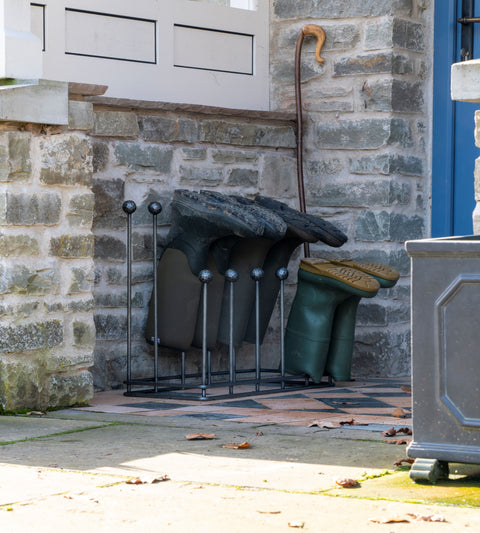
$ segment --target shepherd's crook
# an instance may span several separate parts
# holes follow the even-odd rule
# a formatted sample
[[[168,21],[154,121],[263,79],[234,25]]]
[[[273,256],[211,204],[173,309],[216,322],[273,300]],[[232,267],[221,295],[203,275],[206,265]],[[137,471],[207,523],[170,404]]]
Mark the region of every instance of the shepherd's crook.
[[[297,126],[297,170],[298,186],[300,209],[302,213],[306,213],[303,168],[303,144],[302,131],[303,127],[302,114],[301,88],[300,81],[300,65],[301,51],[304,38],[307,35],[314,35],[317,39],[315,54],[316,60],[320,63],[326,61],[321,56],[321,50],[325,40],[325,32],[320,26],[312,24],[307,24],[302,27],[297,39],[295,55],[295,86],[296,104]],[[305,257],[310,257],[309,243],[304,242],[304,253]]]

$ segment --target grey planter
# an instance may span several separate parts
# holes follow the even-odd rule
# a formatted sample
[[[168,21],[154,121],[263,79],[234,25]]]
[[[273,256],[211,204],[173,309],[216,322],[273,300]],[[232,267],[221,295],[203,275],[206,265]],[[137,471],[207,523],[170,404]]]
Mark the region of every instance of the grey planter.
[[[416,459],[410,474],[412,480],[432,482],[448,474],[448,462],[480,463],[480,236],[469,236],[411,241],[406,243],[406,249],[411,258],[412,271],[412,361],[413,423],[413,440],[407,450],[408,456]]]

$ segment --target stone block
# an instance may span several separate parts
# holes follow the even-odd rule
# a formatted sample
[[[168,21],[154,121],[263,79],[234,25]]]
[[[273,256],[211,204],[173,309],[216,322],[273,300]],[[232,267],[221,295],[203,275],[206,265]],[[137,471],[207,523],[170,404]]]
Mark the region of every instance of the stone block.
[[[307,160],[305,166],[309,175],[313,177],[327,175],[331,175],[339,173],[343,170],[343,164],[341,160],[336,158],[331,159],[315,160]]]
[[[117,293],[110,292],[106,293],[100,292],[97,290],[95,294],[95,304],[97,308],[126,308],[127,304],[127,293],[123,290]],[[145,302],[144,295],[140,292],[135,292],[132,296],[131,303],[132,307],[141,308],[145,307]],[[148,298],[150,298],[149,294]]]
[[[412,136],[410,125],[405,121],[400,119],[380,118],[369,118],[362,120],[340,120],[336,122],[326,122],[317,124],[315,141],[319,148],[327,148],[353,150],[358,150],[377,149],[391,145],[398,144],[403,147],[408,147],[412,145]]]
[[[171,216],[171,203],[174,191],[162,193],[159,192],[158,188],[152,187],[145,191],[141,204],[138,205],[135,214],[135,223],[137,227],[141,225],[152,227],[153,218],[148,209],[149,204],[153,202],[158,202],[162,207],[162,211],[157,216],[157,223],[159,226],[170,222]],[[161,230],[159,230],[159,238],[161,238]]]
[[[411,184],[406,182],[390,181],[390,186],[389,205],[409,205],[412,197]]]
[[[17,256],[35,256],[39,254],[39,244],[36,238],[34,238],[28,235],[21,235],[23,234],[16,235],[0,234],[0,257]]]
[[[404,214],[391,214],[391,221],[390,238],[394,241],[403,242],[407,240],[411,240],[425,238],[425,222],[423,218],[417,215],[411,216],[410,217]]]
[[[274,83],[279,85],[286,84],[291,85],[294,79],[295,73],[294,59],[286,59],[279,62],[274,62],[271,66],[271,76]],[[325,74],[326,68],[324,63],[318,63],[315,59],[311,62],[302,62],[300,66],[300,73],[302,82],[307,82]]]
[[[46,372],[50,374],[57,373],[62,373],[74,371],[77,369],[84,369],[93,365],[94,361],[92,350],[85,350],[78,353],[73,350],[69,350],[68,352],[51,353],[46,362]]]
[[[69,289],[67,294],[75,294],[87,292],[92,289],[93,281],[93,272],[84,268],[73,267],[71,270],[71,280]]]
[[[138,171],[152,170],[158,173],[166,174],[170,173],[173,154],[173,150],[164,148],[156,145],[149,145],[143,146],[136,143],[126,143],[116,142],[114,145],[114,155],[118,165],[123,165]]]
[[[226,184],[233,186],[254,187],[258,187],[258,180],[259,174],[258,170],[247,169],[237,168],[229,170],[226,181]]]
[[[101,172],[106,170],[109,164],[110,150],[108,142],[103,142],[98,140],[94,140],[92,144],[93,158],[92,162],[93,166],[93,172]]]
[[[397,173],[408,176],[423,176],[423,163],[421,159],[417,157],[392,154],[382,154],[382,155],[362,157],[358,159],[349,159],[349,169],[352,174],[379,174],[388,175]]]
[[[53,193],[44,193],[32,194],[22,193],[16,194],[10,193],[6,193],[4,221],[6,224],[27,226],[36,225],[55,225],[59,223],[61,212],[61,199],[60,195]]]
[[[51,320],[53,321],[37,322],[22,325],[8,326],[0,326],[0,353],[18,353],[33,350],[37,350],[57,346],[63,342],[63,323],[58,320]]]
[[[58,257],[69,258],[88,258],[93,257],[94,245],[94,240],[92,235],[62,235],[62,236],[50,238],[50,255]]]
[[[40,181],[47,185],[63,185],[79,187],[80,186],[91,187],[92,183],[93,164],[92,163],[92,147],[89,139],[80,135],[72,133],[43,137],[39,140],[40,160]]]
[[[76,347],[94,346],[96,337],[95,330],[93,323],[87,323],[83,321],[74,321],[72,325],[73,331],[73,342]]]
[[[89,312],[94,311],[95,307],[94,300],[92,299],[85,300],[79,300],[69,301],[68,305],[66,306],[66,310],[70,312]]]
[[[262,194],[277,198],[289,198],[293,197],[297,194],[296,159],[289,156],[278,154],[268,154],[264,155],[263,168],[261,175],[260,182]]]
[[[109,179],[96,177],[93,184],[93,192],[95,200],[95,209],[93,221],[93,227],[95,230],[102,229],[124,229],[126,226],[126,214],[122,211],[122,206],[125,196],[124,188],[126,182],[122,179]]]
[[[91,227],[93,220],[95,201],[94,193],[82,194],[74,195],[70,200],[66,216],[70,226],[73,227],[78,227],[83,226],[89,228]]]
[[[58,269],[54,266],[47,266],[34,268],[19,264],[8,263],[5,265],[0,265],[0,294],[5,294],[28,295],[28,296],[37,295],[54,294],[58,292],[60,281]]]
[[[248,123],[221,121],[222,120],[201,120],[199,126],[199,141],[215,144],[229,144],[241,146],[257,146],[277,148],[296,148],[295,132],[293,126],[282,126],[260,125]]]
[[[320,181],[316,187],[310,186],[309,189],[312,205],[316,206],[329,207],[345,206],[352,207],[389,206],[391,197],[391,188],[389,180],[372,180],[374,179],[359,182],[330,181],[326,182]]]
[[[95,326],[98,340],[122,340],[126,338],[127,328],[127,323],[126,316],[122,315],[106,314],[97,313],[94,318],[95,320]]]
[[[62,374],[55,374],[50,376],[47,387],[48,395],[48,402],[50,407],[65,407],[77,405],[87,405],[93,397],[93,379],[91,373],[87,370],[80,370],[74,373]]]
[[[426,29],[424,24],[398,18],[393,19],[392,38],[393,46],[417,52],[423,52],[425,49],[424,37],[426,33]]]
[[[114,137],[138,138],[140,131],[136,114],[131,112],[111,111],[98,111],[94,113],[94,127],[91,135],[102,137]]]
[[[219,168],[190,166],[180,166],[179,172],[180,176],[180,182],[194,186],[215,186],[220,184],[223,180],[223,169]]]
[[[356,324],[360,326],[364,325],[369,326],[386,326],[388,323],[388,318],[387,316],[388,312],[386,307],[376,302],[372,302],[365,299],[360,302],[357,313]]]
[[[142,116],[139,119],[141,133],[144,140],[148,141],[163,142],[167,143],[172,142],[179,142],[194,143],[199,140],[198,133],[198,124],[196,120],[185,118],[176,118],[157,116]]]
[[[326,40],[322,50],[344,50],[354,48],[358,43],[360,39],[360,35],[359,26],[354,24],[346,24],[336,23],[333,25],[321,24],[326,34]],[[304,23],[302,20],[300,23],[287,24],[282,24],[278,23],[273,25],[273,31],[271,49],[274,55],[276,51],[293,50],[295,49],[297,37]],[[307,35],[303,43],[302,50],[302,56],[308,57],[314,53],[316,45],[316,39],[312,36]]]
[[[126,244],[124,239],[120,239],[109,235],[97,235],[95,238],[95,259],[122,261],[126,261]]]
[[[362,211],[357,218],[355,230],[355,239],[359,241],[368,241],[375,242],[389,240],[390,236],[390,215],[385,211],[378,212],[368,211]]]
[[[317,19],[341,19],[357,17],[376,17],[393,14],[409,16],[412,11],[412,0],[394,0],[386,2],[382,2],[377,0],[297,0],[293,2],[290,0],[274,0],[274,16],[280,19],[290,19],[301,18],[306,19],[311,17]]]
[[[29,132],[17,132],[4,132],[0,134],[0,182],[23,181],[29,180],[31,176],[32,165],[31,156],[31,146],[32,134]]]
[[[390,111],[399,112],[418,113],[422,111],[424,100],[423,96],[424,90],[423,84],[419,83],[411,83],[401,80],[382,80],[378,82],[364,83],[362,90],[363,108],[372,111]]]
[[[342,58],[334,63],[334,76],[349,76],[363,74],[380,74],[384,73],[393,74],[409,74],[414,72],[414,64],[413,60],[405,56],[396,54],[392,52],[381,52],[365,55],[361,55]]]
[[[207,156],[207,150],[204,148],[183,148],[182,151],[182,156],[184,161],[197,160],[205,160]]]
[[[70,100],[68,106],[68,128],[71,130],[83,130],[88,131],[93,129],[94,123],[93,104],[89,102]]]
[[[213,150],[211,156],[212,154],[212,159],[215,163],[230,164],[255,164],[259,161],[259,156],[258,152],[254,151],[232,150]]]
[[[3,411],[12,411],[22,409],[43,409],[49,406],[42,393],[45,377],[44,372],[39,368],[37,363],[29,358],[14,358],[3,356],[0,359],[0,409]]]

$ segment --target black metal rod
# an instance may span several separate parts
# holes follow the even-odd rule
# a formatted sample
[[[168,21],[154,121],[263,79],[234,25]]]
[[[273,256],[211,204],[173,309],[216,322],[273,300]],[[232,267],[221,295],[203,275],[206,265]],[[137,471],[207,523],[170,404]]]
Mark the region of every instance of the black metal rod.
[[[202,376],[201,395],[201,399],[206,399],[206,392],[208,384],[207,376],[208,372],[207,368],[208,364],[207,332],[208,292],[207,286],[213,277],[211,271],[207,270],[202,270],[198,277],[202,284],[203,302],[203,313],[202,336]]]
[[[181,354],[181,386],[183,390],[185,387],[185,382],[186,362],[186,355],[185,351],[182,351]]]
[[[132,201],[125,201],[122,206],[123,211],[127,214],[127,392],[131,392],[131,334],[132,312],[132,263],[133,259],[132,254],[132,216],[136,209],[136,204]]]
[[[154,389],[156,393],[158,390],[158,349],[159,345],[158,330],[158,299],[157,276],[157,218],[163,207],[157,202],[153,202],[148,205],[148,209],[152,216],[153,247],[153,289],[154,311]]]
[[[285,353],[284,332],[285,326],[284,321],[285,317],[284,298],[284,283],[288,276],[288,268],[280,268],[276,271],[276,275],[280,282],[280,358],[281,382],[281,389],[285,389]]]
[[[462,17],[457,20],[462,25],[461,30],[461,44],[460,57],[461,61],[469,60],[473,59],[474,43],[474,23],[480,22],[480,17],[474,17],[474,0],[462,0]]]
[[[238,281],[239,275],[234,269],[228,269],[225,273],[225,278],[229,285],[229,394],[233,394],[233,390],[236,380],[236,355],[233,338],[234,318],[234,283]]]
[[[255,387],[257,393],[260,389],[261,369],[261,357],[260,334],[260,281],[264,275],[264,271],[260,268],[254,268],[251,272],[251,277],[255,282],[255,353],[255,371],[256,383]]]

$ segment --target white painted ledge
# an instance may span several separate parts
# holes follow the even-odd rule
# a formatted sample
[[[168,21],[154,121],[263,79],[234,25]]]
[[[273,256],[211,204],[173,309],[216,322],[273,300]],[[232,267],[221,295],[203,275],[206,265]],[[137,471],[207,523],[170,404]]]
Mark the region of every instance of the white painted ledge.
[[[451,68],[451,96],[452,100],[470,102],[480,102],[480,59],[473,59],[475,60],[466,61],[453,64]]]
[[[21,80],[18,85],[6,85],[0,86],[0,120],[5,121],[25,122],[55,125],[68,125],[68,83],[55,81],[43,80],[29,80],[29,84],[26,84],[25,80]]]

